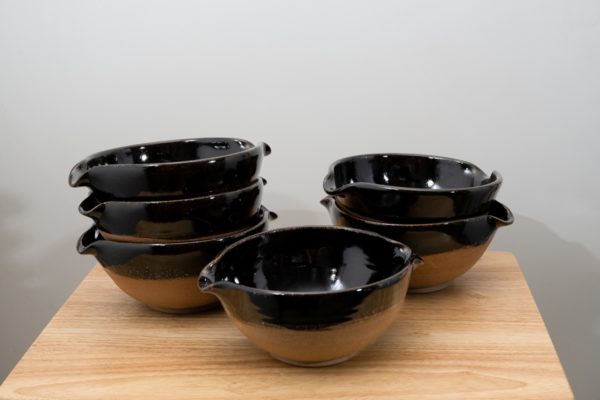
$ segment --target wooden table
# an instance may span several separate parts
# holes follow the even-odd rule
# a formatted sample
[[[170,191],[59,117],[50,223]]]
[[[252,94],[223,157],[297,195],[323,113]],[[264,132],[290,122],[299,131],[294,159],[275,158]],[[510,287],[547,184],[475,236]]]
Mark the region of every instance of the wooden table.
[[[473,269],[449,288],[436,293],[409,296],[402,313],[389,331],[373,346],[348,362],[328,368],[301,368],[289,366],[273,359],[250,344],[219,310],[181,317],[154,312],[123,294],[99,267],[94,268],[44,330],[0,388],[0,399],[201,399],[327,399],[331,398],[424,399],[561,399],[573,397],[550,339],[517,263],[511,253],[487,253]]]

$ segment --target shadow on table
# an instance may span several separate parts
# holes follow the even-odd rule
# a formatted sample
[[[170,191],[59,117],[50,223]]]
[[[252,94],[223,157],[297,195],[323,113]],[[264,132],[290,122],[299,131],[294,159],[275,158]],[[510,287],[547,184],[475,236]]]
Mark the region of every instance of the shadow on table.
[[[0,281],[0,344],[0,383],[4,380],[44,327],[87,273],[93,264],[93,258],[85,260],[75,252],[75,242],[79,233],[75,231],[71,232],[64,227],[60,227],[47,250],[40,250],[40,244],[36,243],[30,227],[26,227],[14,222],[16,218],[27,212],[25,203],[6,193],[0,193],[0,270],[2,274]]]
[[[528,217],[516,215],[514,226],[499,231],[493,244],[493,249],[513,251],[517,258],[530,287],[564,368],[576,398],[587,399],[597,398],[600,387],[598,372],[600,368],[600,274],[600,261],[588,250],[580,244],[565,241],[542,223]]]

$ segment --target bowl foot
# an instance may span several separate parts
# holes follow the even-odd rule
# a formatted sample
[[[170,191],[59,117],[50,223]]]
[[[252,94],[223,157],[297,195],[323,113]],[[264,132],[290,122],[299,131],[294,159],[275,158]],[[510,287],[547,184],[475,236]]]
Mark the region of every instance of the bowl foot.
[[[270,353],[271,356],[276,359],[283,362],[294,366],[305,367],[323,367],[335,365],[341,363],[350,359],[359,353],[357,352],[336,359],[330,360],[313,362],[307,361],[309,362],[292,360]]]
[[[203,305],[198,307],[179,309],[175,309],[159,307],[148,305],[147,306],[152,309],[163,313],[174,314],[188,314],[206,311],[217,307],[220,303],[218,301],[213,303]]]
[[[408,289],[408,293],[413,294],[421,294],[435,292],[443,289],[447,287],[452,283],[450,282],[446,282],[441,284],[433,286],[421,288],[410,288]]]

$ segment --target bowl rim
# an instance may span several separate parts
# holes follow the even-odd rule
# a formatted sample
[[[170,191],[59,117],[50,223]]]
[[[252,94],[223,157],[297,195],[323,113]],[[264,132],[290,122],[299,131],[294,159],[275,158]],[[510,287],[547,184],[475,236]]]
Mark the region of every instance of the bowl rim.
[[[258,294],[278,296],[301,296],[306,297],[321,296],[325,296],[372,290],[376,288],[381,288],[390,286],[394,283],[404,278],[406,274],[410,273],[414,264],[423,262],[421,258],[415,254],[409,246],[405,244],[374,232],[356,228],[346,227],[331,225],[305,225],[301,226],[293,226],[269,230],[253,234],[231,244],[225,248],[208,264],[203,268],[198,281],[199,290],[205,291],[200,287],[200,279],[205,273],[205,271],[214,270],[216,265],[232,250],[238,246],[262,236],[276,235],[281,233],[305,230],[338,231],[345,231],[364,236],[368,236],[372,237],[401,249],[406,255],[406,261],[399,271],[383,279],[367,284],[355,286],[340,290],[300,291],[278,290],[263,289],[241,284],[234,283],[227,281],[214,282],[209,285],[217,288],[240,289],[254,294]]]
[[[180,166],[184,167],[196,164],[208,163],[211,164],[228,157],[243,155],[263,149],[265,155],[270,154],[271,150],[270,146],[264,142],[258,142],[255,144],[248,140],[240,138],[228,137],[204,137],[200,138],[192,138],[150,142],[134,144],[107,149],[89,155],[78,162],[71,168],[68,179],[70,187],[89,186],[88,184],[83,184],[79,181],[94,169],[101,168],[112,168],[110,169],[129,167],[127,168],[146,169],[165,168],[169,166]],[[234,153],[218,156],[192,159],[188,160],[147,163],[126,163],[104,164],[96,165],[92,167],[88,167],[90,161],[116,152],[134,148],[176,143],[205,142],[207,143],[213,141],[225,141],[231,143],[237,142],[250,146]]]
[[[229,190],[224,192],[220,192],[193,197],[157,199],[150,199],[146,200],[142,199],[101,199],[102,195],[91,190],[89,194],[79,205],[79,212],[85,216],[90,210],[81,212],[82,206],[94,200],[94,208],[102,205],[115,204],[125,204],[133,206],[154,206],[159,204],[161,205],[168,206],[174,204],[184,204],[194,202],[199,202],[207,200],[213,200],[213,198],[225,198],[229,196],[234,196],[239,195],[242,193],[250,192],[257,189],[262,190],[267,181],[264,178],[260,177],[248,185],[234,190]]]
[[[494,199],[490,203],[490,209],[484,213],[466,217],[455,218],[433,222],[418,222],[408,223],[388,222],[375,219],[360,215],[339,204],[334,195],[329,195],[320,201],[327,208],[329,207],[328,202],[340,212],[340,213],[367,225],[392,228],[396,227],[409,228],[434,228],[468,222],[480,219],[499,219],[505,223],[511,225],[514,220],[514,216],[511,210],[502,203]],[[494,215],[491,210],[494,207],[499,207],[507,214],[507,218],[503,220]]]
[[[402,192],[411,192],[425,194],[454,193],[460,191],[472,191],[498,185],[502,183],[503,179],[501,175],[498,171],[494,170],[488,175],[478,166],[470,162],[461,159],[443,156],[414,153],[368,153],[349,156],[339,159],[330,164],[328,172],[323,181],[323,189],[329,194],[339,194],[348,188],[372,189],[381,191]],[[481,185],[440,189],[418,188],[380,184],[371,182],[360,181],[337,186],[334,179],[334,168],[353,159],[370,158],[375,157],[413,157],[434,160],[440,160],[453,162],[459,164],[465,164],[484,175],[491,182]]]
[[[85,246],[82,243],[84,236],[92,232],[96,235],[100,236],[102,241],[120,246],[126,245],[141,249],[147,249],[182,248],[191,247],[211,243],[226,242],[231,240],[236,241],[259,227],[266,224],[271,220],[277,218],[277,214],[268,210],[265,206],[261,206],[258,215],[262,216],[251,224],[249,224],[241,229],[234,231],[230,236],[226,233],[215,237],[201,238],[197,240],[185,240],[173,242],[156,243],[150,242],[141,242],[119,241],[112,240],[104,237],[100,228],[95,223],[80,236],[77,247],[79,253],[82,254],[85,249],[91,246],[91,243]]]
[[[239,142],[251,146],[238,152],[220,156],[198,158],[188,160],[146,163],[122,163],[98,165],[98,167],[103,166],[125,166],[132,165],[144,167],[148,167],[164,165],[180,164],[191,163],[199,161],[210,160],[221,158],[248,151],[258,147],[262,142],[255,144],[246,139],[230,137],[204,137],[200,138],[192,138],[178,139],[140,143],[116,147],[100,151],[92,154],[91,154],[76,164],[79,165],[96,158],[120,151],[136,148],[151,146],[156,146],[169,144],[188,143],[199,142],[199,143],[215,141]]]

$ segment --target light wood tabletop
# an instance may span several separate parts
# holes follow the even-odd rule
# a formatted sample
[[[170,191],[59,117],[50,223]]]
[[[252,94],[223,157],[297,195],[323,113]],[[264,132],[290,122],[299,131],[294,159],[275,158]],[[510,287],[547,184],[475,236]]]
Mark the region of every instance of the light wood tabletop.
[[[572,399],[572,393],[545,327],[515,258],[510,253],[488,252],[473,269],[448,288],[436,293],[408,296],[402,312],[390,329],[372,346],[348,362],[336,366],[321,368],[303,368],[290,366],[275,360],[249,343],[220,310],[191,315],[168,315],[153,311],[129,298],[118,289],[100,267],[95,267],[56,315],[0,387],[0,399],[231,399],[327,399],[332,398],[371,399]]]

